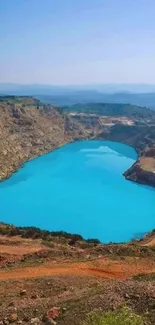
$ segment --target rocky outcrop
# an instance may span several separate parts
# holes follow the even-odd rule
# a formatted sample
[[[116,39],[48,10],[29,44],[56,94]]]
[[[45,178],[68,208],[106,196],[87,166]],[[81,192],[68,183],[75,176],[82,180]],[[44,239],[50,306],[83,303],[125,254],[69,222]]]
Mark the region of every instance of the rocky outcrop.
[[[135,164],[125,172],[124,175],[126,178],[126,179],[137,182],[142,184],[149,185],[155,187],[155,146],[153,145],[154,146],[144,148],[143,151],[139,152],[139,157]]]
[[[148,185],[155,187],[155,169],[154,171],[150,170],[151,171],[146,170],[141,167],[140,160],[138,160],[133,166],[124,173],[125,178],[129,180],[143,184]]]

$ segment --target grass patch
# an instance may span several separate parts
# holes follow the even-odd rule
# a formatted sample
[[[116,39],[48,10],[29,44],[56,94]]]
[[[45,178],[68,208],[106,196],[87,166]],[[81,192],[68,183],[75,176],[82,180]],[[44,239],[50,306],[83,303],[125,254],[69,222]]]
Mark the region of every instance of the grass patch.
[[[141,316],[136,314],[132,312],[132,310],[126,307],[123,307],[121,310],[117,311],[109,311],[102,315],[100,312],[93,312],[88,315],[86,321],[81,325],[144,325],[144,322]]]

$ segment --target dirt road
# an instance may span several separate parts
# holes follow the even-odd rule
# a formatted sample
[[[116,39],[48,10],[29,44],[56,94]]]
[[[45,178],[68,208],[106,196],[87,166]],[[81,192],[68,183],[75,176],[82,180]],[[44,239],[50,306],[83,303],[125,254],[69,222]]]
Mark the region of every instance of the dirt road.
[[[126,262],[122,262],[114,261],[108,259],[104,259],[101,261],[95,261],[95,266],[93,262],[83,263],[60,264],[54,265],[49,263],[38,266],[30,267],[7,269],[0,269],[0,280],[14,279],[31,278],[35,278],[45,276],[71,275],[92,276],[101,277],[105,279],[126,279],[131,277],[134,275],[143,273],[147,274],[155,272],[155,262],[149,263],[145,259],[141,260],[143,261],[137,260],[136,264],[135,261]]]

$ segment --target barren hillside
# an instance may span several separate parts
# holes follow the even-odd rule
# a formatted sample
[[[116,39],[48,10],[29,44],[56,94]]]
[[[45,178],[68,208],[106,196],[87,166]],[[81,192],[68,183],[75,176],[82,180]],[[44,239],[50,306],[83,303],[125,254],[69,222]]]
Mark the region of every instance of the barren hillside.
[[[60,113],[58,109],[48,105],[42,105],[40,102],[33,98],[27,97],[1,97],[0,100],[0,179],[3,179],[11,175],[11,173],[17,169],[22,163],[30,159],[52,150],[76,138],[86,137],[82,127],[76,121],[76,123],[69,118]]]

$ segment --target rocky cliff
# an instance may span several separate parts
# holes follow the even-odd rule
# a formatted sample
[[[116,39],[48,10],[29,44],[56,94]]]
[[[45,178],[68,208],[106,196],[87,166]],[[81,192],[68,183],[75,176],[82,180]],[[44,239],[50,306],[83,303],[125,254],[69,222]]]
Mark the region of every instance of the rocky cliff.
[[[43,105],[36,99],[28,97],[0,97],[0,180],[4,179],[10,176],[12,172],[13,172],[26,161],[45,153],[46,153],[62,145],[75,139],[86,138],[86,133],[79,123],[75,122],[69,117],[64,115],[56,108],[49,105]]]
[[[133,165],[133,166],[124,173],[124,175],[126,179],[134,181],[142,184],[149,185],[155,187],[155,170],[154,172],[145,170],[146,169],[141,168],[140,164],[140,160]]]
[[[155,147],[152,147],[148,150],[144,150],[142,153],[142,154],[133,166],[124,173],[124,175],[126,178],[127,179],[137,182],[155,187],[155,157],[154,153],[155,151]],[[148,156],[148,151],[149,151],[151,156]]]

